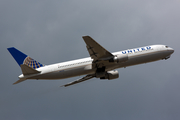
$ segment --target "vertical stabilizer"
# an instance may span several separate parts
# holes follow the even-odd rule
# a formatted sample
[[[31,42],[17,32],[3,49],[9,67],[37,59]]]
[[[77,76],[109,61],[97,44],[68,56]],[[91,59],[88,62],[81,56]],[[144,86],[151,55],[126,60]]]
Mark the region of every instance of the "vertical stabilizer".
[[[36,69],[44,66],[44,65],[38,62],[25,54],[13,47],[9,48],[7,48],[8,50],[14,58],[19,65],[20,67],[23,63],[23,65],[26,65],[34,69]]]

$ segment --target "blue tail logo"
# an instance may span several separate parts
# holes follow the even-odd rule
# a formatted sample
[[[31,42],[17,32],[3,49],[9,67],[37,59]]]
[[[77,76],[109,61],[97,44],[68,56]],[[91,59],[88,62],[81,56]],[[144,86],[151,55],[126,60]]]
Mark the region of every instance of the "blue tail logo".
[[[34,68],[35,69],[45,66],[35,60],[28,56],[29,57],[26,57],[23,63],[24,64],[29,65],[27,66]]]
[[[9,48],[7,48],[8,50],[14,58],[19,65],[20,66],[23,64],[29,65],[28,66],[33,68],[36,69],[44,66],[44,65],[38,62],[25,54],[13,47]]]

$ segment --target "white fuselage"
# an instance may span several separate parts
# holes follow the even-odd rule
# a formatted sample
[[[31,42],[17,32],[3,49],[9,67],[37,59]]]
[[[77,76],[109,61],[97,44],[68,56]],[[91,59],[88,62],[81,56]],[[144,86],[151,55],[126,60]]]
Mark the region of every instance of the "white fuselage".
[[[37,69],[35,70],[41,71],[41,73],[30,75],[28,75],[24,76],[23,74],[18,77],[21,79],[62,79],[67,78],[84,75],[90,74],[94,74],[96,72],[96,68],[93,68],[92,65],[93,58],[92,60],[89,56],[88,58],[85,58],[71,61],[65,62],[49,65],[44,66]],[[128,59],[126,62],[116,63],[109,63],[106,67],[106,71],[114,70],[115,69],[144,63],[151,62],[159,60],[168,58],[174,51],[173,49],[164,45],[150,45],[152,46],[148,46],[131,49],[126,50],[113,53],[112,52],[113,55],[122,54],[126,54],[128,55]]]

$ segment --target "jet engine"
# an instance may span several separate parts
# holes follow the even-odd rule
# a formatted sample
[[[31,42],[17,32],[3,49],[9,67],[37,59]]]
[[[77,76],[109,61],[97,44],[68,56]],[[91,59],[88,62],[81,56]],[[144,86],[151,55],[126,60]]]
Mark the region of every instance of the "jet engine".
[[[119,55],[115,55],[111,60],[110,58],[109,62],[113,62],[117,63],[126,62],[128,59],[128,55],[124,54],[117,54]]]
[[[106,79],[110,80],[114,79],[119,78],[119,74],[117,70],[112,70],[114,71],[107,71],[104,77],[100,77],[100,79]]]

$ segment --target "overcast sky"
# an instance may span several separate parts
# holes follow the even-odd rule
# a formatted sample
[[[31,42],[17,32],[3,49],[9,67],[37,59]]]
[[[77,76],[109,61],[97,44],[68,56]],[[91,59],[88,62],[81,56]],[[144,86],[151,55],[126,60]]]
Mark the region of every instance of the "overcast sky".
[[[180,120],[180,68],[179,64],[180,60],[180,0],[135,0],[67,0],[0,0],[0,7],[0,65],[0,120],[30,120],[34,119],[41,120],[55,120],[59,119],[64,120]],[[89,35],[111,52],[149,45],[156,44],[164,44],[174,48],[175,52],[170,59],[141,65],[118,69],[120,76],[119,78],[111,81],[105,80],[94,79],[66,88],[60,88],[59,86],[75,80],[83,76],[60,80],[54,80],[50,81],[42,80],[29,80],[15,85],[11,85],[16,81],[21,73],[21,69],[6,49],[9,47],[15,47],[36,60],[46,65],[90,56],[89,55],[82,37],[85,35]]]

